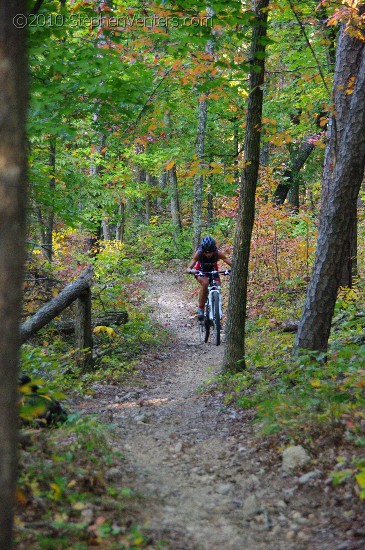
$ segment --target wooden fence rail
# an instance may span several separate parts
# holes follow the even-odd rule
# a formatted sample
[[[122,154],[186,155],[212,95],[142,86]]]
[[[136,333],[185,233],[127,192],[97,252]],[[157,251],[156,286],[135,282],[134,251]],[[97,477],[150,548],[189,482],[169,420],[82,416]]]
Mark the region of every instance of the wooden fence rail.
[[[76,359],[78,364],[85,370],[92,365],[92,353],[93,345],[91,315],[91,282],[93,274],[93,268],[90,264],[81,274],[77,279],[68,285],[54,298],[37,311],[34,315],[26,320],[20,327],[20,334],[22,344],[26,341],[39,330],[60,314],[66,308],[76,301],[75,331],[76,351]]]

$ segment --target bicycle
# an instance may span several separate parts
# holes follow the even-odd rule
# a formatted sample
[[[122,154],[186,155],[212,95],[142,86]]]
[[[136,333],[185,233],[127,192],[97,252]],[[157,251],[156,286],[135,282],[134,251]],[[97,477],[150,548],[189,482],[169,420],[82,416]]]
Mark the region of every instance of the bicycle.
[[[207,343],[210,335],[210,328],[213,327],[214,341],[214,345],[220,345],[221,337],[220,339],[221,331],[221,321],[223,313],[222,308],[222,301],[221,290],[217,280],[217,275],[223,274],[224,275],[230,275],[230,270],[223,271],[214,271],[208,272],[196,271],[194,275],[203,276],[207,276],[209,280],[208,289],[208,297],[204,309],[204,319],[198,322],[199,337],[201,343]]]

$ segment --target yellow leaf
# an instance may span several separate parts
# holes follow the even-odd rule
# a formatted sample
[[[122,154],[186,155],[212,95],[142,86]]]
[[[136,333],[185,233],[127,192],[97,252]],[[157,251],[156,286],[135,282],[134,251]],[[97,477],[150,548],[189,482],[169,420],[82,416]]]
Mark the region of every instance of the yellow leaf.
[[[53,491],[53,497],[55,500],[59,500],[61,496],[62,492],[59,486],[55,483],[51,483],[50,486],[50,487]]]
[[[309,383],[314,387],[320,387],[321,385],[321,381],[317,379],[313,380]]]
[[[14,520],[15,527],[22,528],[26,525],[25,524],[23,521],[21,521],[19,517],[15,517]]]
[[[61,523],[59,524],[65,523],[67,522],[69,518],[66,513],[56,513],[53,519],[55,523]]]
[[[79,511],[83,510],[88,507],[87,506],[85,503],[81,502],[77,502],[71,506],[75,510],[79,510]]]
[[[357,482],[361,489],[365,489],[365,471],[361,471],[360,473],[355,476]]]
[[[113,337],[117,335],[116,334],[113,328],[105,326],[97,326],[93,329],[93,333],[97,335],[101,333],[106,333],[109,337]]]
[[[165,167],[166,170],[170,170],[175,164],[175,160],[173,160],[169,162]]]
[[[25,506],[28,500],[28,499],[24,492],[20,490],[17,490],[16,493],[16,501],[19,505],[24,506]]]

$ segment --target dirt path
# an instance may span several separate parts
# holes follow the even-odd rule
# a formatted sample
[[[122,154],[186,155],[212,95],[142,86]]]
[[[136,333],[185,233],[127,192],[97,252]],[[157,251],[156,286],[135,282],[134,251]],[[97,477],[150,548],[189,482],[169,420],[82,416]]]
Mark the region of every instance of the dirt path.
[[[173,550],[335,550],[348,550],[363,547],[364,539],[359,532],[356,514],[350,506],[351,495],[344,495],[342,503],[334,503],[332,491],[323,474],[312,464],[295,476],[282,474],[280,452],[258,438],[249,422],[249,414],[225,407],[222,395],[212,395],[201,390],[204,383],[220,370],[224,346],[199,345],[194,317],[194,299],[183,291],[183,283],[174,272],[163,276],[149,274],[147,281],[155,316],[164,325],[168,325],[174,335],[171,347],[151,358],[141,369],[142,388],[102,387],[95,395],[94,404],[117,425],[121,448],[126,458],[127,478],[133,490],[144,496],[145,509],[140,511],[140,522],[155,541],[165,540],[165,548]],[[306,480],[300,477],[303,472],[317,471]]]

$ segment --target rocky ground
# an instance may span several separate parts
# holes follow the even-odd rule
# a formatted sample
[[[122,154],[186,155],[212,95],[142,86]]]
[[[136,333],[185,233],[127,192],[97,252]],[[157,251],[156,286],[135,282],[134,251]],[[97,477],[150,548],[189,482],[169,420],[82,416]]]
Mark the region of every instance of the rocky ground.
[[[83,412],[98,412],[101,417],[117,425],[118,446],[125,456],[123,465],[108,472],[109,477],[122,477],[133,491],[143,496],[138,522],[151,537],[150,548],[160,548],[158,541],[164,541],[164,548],[175,550],[353,550],[365,547],[364,516],[359,501],[351,487],[333,488],[324,465],[329,458],[334,462],[334,449],[323,449],[323,456],[311,456],[301,447],[285,451],[268,439],[262,439],[251,422],[253,413],[225,407],[223,395],[209,391],[204,383],[220,371],[224,346],[224,333],[222,345],[200,344],[195,319],[196,300],[186,286],[185,276],[173,273],[148,274],[149,297],[156,319],[171,330],[173,336],[169,348],[143,360],[139,374],[139,383],[128,387],[98,386],[92,400],[83,403]]]

